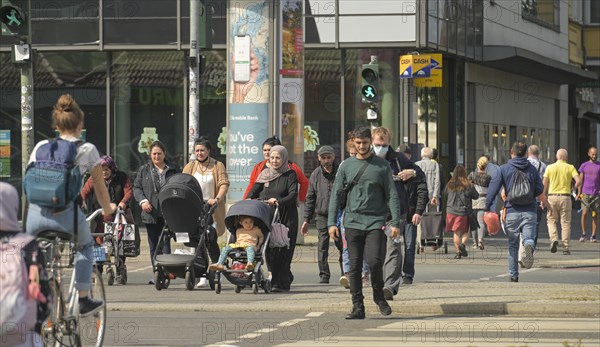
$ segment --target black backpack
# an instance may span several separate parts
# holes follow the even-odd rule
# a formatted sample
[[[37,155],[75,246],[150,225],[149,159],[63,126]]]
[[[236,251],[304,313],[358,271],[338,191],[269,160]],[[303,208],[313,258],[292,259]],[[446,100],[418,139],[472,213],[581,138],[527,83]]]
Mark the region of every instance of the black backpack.
[[[532,204],[535,200],[534,193],[531,184],[532,184],[526,174],[522,170],[517,169],[513,175],[509,191],[508,192],[506,200],[513,205],[522,206],[527,206]]]

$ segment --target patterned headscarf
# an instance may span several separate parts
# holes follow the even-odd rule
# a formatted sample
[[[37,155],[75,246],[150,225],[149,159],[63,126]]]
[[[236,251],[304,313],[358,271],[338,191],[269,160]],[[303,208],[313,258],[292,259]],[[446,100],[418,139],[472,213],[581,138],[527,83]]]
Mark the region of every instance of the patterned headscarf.
[[[280,176],[284,173],[290,170],[288,159],[288,154],[287,150],[284,146],[280,145],[276,145],[271,148],[270,153],[275,152],[279,153],[282,161],[282,165],[277,169],[275,169],[271,166],[265,167],[258,177],[256,182],[261,183],[266,183],[274,180]]]
[[[100,157],[100,162],[99,162],[101,166],[105,166],[109,168],[111,171],[112,172],[111,179],[115,176],[118,170],[115,162],[113,158],[107,155]]]

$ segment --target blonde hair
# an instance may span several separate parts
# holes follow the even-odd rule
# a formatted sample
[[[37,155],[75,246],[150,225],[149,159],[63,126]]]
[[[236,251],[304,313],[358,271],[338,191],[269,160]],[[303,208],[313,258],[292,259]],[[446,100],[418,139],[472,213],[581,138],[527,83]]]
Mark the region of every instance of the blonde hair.
[[[391,143],[392,138],[392,134],[390,130],[384,127],[375,127],[377,128],[373,128],[371,132],[372,133],[372,137],[379,136],[383,138],[387,138]]]
[[[489,162],[489,160],[484,156],[483,156],[479,158],[477,162],[477,168],[482,171],[484,171],[487,166]]]
[[[60,96],[54,107],[52,114],[52,126],[60,131],[75,131],[84,119],[84,113],[74,99],[70,94],[65,94]]]

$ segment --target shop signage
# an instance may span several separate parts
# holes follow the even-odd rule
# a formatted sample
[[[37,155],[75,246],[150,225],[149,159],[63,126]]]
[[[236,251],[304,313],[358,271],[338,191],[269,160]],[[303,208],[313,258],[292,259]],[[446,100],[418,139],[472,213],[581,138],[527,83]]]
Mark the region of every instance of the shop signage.
[[[400,57],[400,78],[423,78],[430,77],[431,63],[431,57],[428,55],[405,55]]]
[[[442,87],[443,58],[442,54],[430,54],[430,77],[422,78],[414,78],[414,87]]]

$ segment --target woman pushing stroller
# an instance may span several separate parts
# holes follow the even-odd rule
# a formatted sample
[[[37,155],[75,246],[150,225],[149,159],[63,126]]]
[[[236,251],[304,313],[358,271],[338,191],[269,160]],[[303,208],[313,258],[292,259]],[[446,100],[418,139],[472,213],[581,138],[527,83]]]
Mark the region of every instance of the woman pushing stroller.
[[[224,264],[230,251],[236,248],[244,248],[247,255],[247,263],[245,267],[247,271],[254,271],[254,261],[257,248],[263,243],[264,239],[263,234],[259,227],[257,226],[253,217],[249,216],[240,216],[236,218],[238,226],[236,232],[236,239],[235,243],[227,244],[222,250],[217,263],[210,265],[209,270],[216,271],[221,271],[225,270]]]

